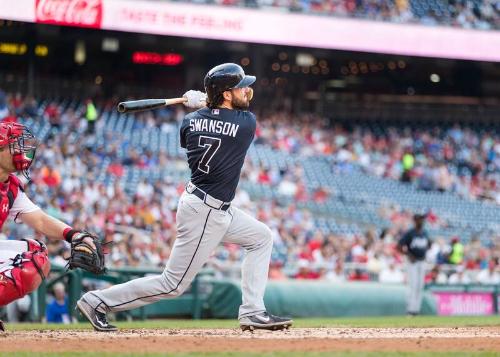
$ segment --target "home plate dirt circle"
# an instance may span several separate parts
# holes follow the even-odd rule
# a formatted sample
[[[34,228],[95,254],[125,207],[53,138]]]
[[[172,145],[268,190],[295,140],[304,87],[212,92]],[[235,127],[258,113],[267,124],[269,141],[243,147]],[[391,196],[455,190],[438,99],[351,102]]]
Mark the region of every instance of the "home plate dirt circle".
[[[293,328],[289,330],[273,332],[267,331],[243,332],[238,329],[128,329],[110,333],[102,333],[85,330],[66,330],[52,331],[44,330],[22,331],[8,331],[0,335],[0,352],[75,352],[158,353],[201,352],[261,352],[286,351],[376,351],[421,352],[426,351],[447,352],[458,351],[462,352],[485,351],[500,352],[500,327],[462,327],[458,328]]]

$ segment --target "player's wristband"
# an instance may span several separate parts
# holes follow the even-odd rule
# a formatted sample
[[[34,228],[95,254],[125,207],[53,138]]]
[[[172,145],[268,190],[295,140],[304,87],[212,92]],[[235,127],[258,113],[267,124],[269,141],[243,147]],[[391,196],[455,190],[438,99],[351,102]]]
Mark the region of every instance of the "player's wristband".
[[[78,230],[75,230],[72,228],[67,227],[69,228],[64,229],[63,234],[63,238],[69,243],[71,243],[72,239],[73,235],[79,232]]]

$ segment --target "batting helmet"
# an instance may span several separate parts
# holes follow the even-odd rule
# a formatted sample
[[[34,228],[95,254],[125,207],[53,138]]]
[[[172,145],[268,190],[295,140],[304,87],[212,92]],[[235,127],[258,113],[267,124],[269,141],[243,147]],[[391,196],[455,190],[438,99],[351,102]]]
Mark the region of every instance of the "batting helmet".
[[[210,108],[221,104],[222,100],[222,92],[235,88],[244,88],[249,86],[255,82],[256,78],[255,76],[245,75],[244,71],[241,66],[233,63],[225,63],[212,68],[206,75],[204,81],[204,85],[207,96],[207,103]]]

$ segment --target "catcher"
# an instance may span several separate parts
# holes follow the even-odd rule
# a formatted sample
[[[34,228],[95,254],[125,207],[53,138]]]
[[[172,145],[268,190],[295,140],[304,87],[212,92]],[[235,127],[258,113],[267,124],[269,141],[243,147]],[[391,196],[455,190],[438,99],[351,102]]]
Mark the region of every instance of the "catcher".
[[[104,269],[104,262],[101,243],[94,234],[76,230],[59,220],[48,215],[28,198],[24,191],[23,184],[13,173],[20,172],[29,180],[29,169],[34,159],[37,146],[37,141],[31,132],[23,125],[15,123],[0,123],[0,229],[9,216],[17,223],[23,222],[36,231],[51,239],[60,240],[64,239],[71,244],[71,256],[68,263],[70,269],[80,267],[96,274],[102,273]],[[37,288],[50,271],[50,265],[45,245],[37,240],[29,239],[21,240],[6,240],[0,241],[0,307],[5,305],[28,294]],[[0,330],[4,331],[4,325],[0,320]]]

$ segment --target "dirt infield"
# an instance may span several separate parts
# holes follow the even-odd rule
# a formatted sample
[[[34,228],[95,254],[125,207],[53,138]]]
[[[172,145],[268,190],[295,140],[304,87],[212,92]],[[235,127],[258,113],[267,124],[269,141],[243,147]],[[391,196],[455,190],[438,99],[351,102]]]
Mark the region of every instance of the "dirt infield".
[[[134,353],[224,352],[318,351],[375,351],[420,352],[430,351],[443,352],[459,351],[463,352],[482,351],[500,352],[500,327],[474,327],[471,328],[297,328],[278,332],[258,331],[254,333],[242,332],[238,329],[191,330],[177,329],[144,329],[124,330],[114,333],[100,333],[87,330],[71,330],[49,331],[45,330],[25,331],[16,331],[0,333],[0,352],[42,352],[46,351],[59,352],[97,352]]]

